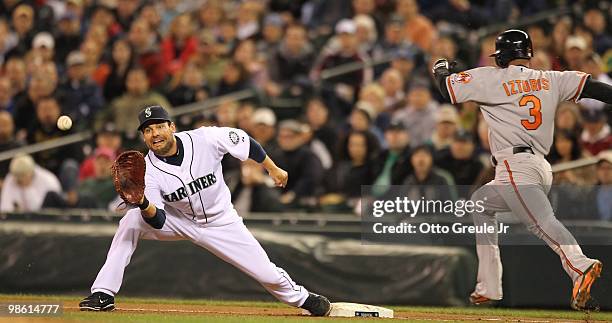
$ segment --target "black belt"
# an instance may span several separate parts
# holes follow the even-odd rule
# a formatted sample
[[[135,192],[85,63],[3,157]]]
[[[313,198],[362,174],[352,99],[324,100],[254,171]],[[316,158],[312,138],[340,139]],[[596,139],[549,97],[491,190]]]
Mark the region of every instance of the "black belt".
[[[513,147],[513,154],[523,153],[527,153],[534,154],[533,149],[530,147]],[[492,161],[494,166],[497,166],[497,161],[493,155],[492,157]]]

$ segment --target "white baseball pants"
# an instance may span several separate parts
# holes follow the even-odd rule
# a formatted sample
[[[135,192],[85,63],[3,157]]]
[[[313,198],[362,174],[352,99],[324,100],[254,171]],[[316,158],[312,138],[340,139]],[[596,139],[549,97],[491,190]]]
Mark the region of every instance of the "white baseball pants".
[[[130,209],[121,220],[112,242],[105,262],[91,288],[92,292],[102,292],[113,295],[118,292],[122,283],[125,268],[128,264],[140,238],[151,240],[190,240],[195,244],[204,248],[220,258],[236,267],[259,282],[265,289],[282,302],[297,307],[301,306],[308,296],[308,291],[303,287],[295,283],[285,271],[272,263],[264,250],[242,222],[242,218],[232,215],[228,216],[236,218],[228,223],[217,226],[205,226],[198,225],[183,216],[166,215],[166,221],[162,229],[154,229],[143,220],[139,209]]]
[[[485,224],[497,227],[496,212],[512,212],[533,233],[539,238],[545,241],[551,249],[559,255],[562,266],[574,283],[595,260],[586,257],[572,235],[555,216],[547,196],[552,183],[552,173],[551,166],[543,157],[527,153],[521,153],[515,154],[503,152],[495,155],[498,162],[495,171],[495,179],[477,190],[472,196],[473,201],[484,201],[485,212],[479,213],[472,213],[474,224],[478,226]],[[498,244],[498,236],[496,232],[476,234],[476,246],[479,262],[476,287],[474,293],[495,300],[499,300],[503,297],[502,286],[502,266]]]

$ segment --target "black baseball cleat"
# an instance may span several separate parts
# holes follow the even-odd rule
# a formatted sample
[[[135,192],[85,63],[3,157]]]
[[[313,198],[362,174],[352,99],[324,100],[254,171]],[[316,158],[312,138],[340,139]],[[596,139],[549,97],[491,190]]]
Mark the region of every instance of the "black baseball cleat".
[[[324,296],[312,293],[309,293],[309,296],[301,307],[306,310],[309,311],[312,316],[328,316],[331,310],[331,304],[329,300]]]
[[[114,298],[113,296],[100,292],[95,292],[81,301],[79,304],[80,311],[112,311],[115,309]]]

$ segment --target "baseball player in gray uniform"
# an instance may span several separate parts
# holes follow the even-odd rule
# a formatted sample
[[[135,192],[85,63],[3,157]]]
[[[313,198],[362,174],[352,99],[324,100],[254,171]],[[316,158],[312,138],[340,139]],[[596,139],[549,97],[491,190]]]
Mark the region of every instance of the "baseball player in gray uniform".
[[[612,87],[591,79],[590,75],[575,71],[541,71],[528,68],[533,54],[531,40],[526,32],[519,30],[507,30],[496,38],[496,51],[492,54],[498,67],[482,67],[451,74],[452,64],[445,59],[437,60],[433,67],[433,73],[442,94],[454,104],[469,101],[477,102],[489,127],[489,137],[495,173],[495,179],[474,192],[472,199],[484,202],[485,212],[472,214],[475,225],[498,225],[494,213],[510,211],[522,221],[530,231],[543,240],[560,256],[562,266],[573,282],[573,291],[570,304],[572,308],[582,310],[590,309],[594,306],[590,294],[591,285],[601,275],[602,265],[600,261],[586,257],[572,235],[556,218],[547,197],[552,181],[552,168],[544,157],[549,152],[553,139],[555,111],[559,103],[566,100],[575,102],[581,98],[591,98],[612,104]],[[479,263],[476,288],[469,298],[473,304],[482,304],[502,299],[502,267],[498,245],[497,233],[477,233],[476,238]]]
[[[92,294],[80,302],[80,310],[107,311],[115,309],[114,295],[119,292],[125,268],[128,264],[140,238],[156,240],[188,240],[204,248],[254,278],[269,292],[281,301],[292,306],[304,308],[317,317],[328,315],[331,307],[329,301],[323,296],[308,292],[305,288],[295,283],[285,271],[272,263],[263,248],[248,230],[232,205],[230,192],[224,181],[221,161],[226,152],[241,160],[252,159],[264,166],[278,187],[286,185],[288,178],[287,172],[276,166],[260,145],[242,130],[233,128],[206,127],[184,132],[176,132],[175,124],[171,121],[166,111],[161,106],[151,106],[142,110],[138,116],[140,124],[138,130],[142,132],[147,148],[144,197],[138,207],[129,210],[120,222],[106,259],[91,288]]]

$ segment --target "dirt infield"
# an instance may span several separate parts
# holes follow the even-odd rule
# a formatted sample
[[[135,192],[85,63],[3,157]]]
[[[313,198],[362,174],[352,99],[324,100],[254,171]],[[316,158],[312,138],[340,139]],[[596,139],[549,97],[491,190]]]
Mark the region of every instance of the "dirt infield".
[[[133,314],[140,313],[158,313],[182,315],[243,315],[266,316],[293,316],[298,317],[302,316],[300,310],[289,307],[277,308],[255,307],[224,305],[198,305],[176,304],[162,304],[140,303],[130,303],[126,304],[118,304],[115,313],[129,313]],[[65,311],[79,311],[77,303],[65,302]]]
[[[292,308],[279,303],[245,302],[233,302],[186,300],[143,299],[120,298],[117,302],[117,310],[107,313],[80,312],[78,306],[78,298],[62,296],[0,295],[0,302],[15,301],[31,301],[56,300],[64,304],[64,314],[58,317],[10,317],[10,323],[25,322],[140,322],[237,322],[241,323],[256,322],[307,322],[316,321],[357,322],[363,318],[315,318],[302,314],[302,310]],[[598,313],[590,314],[568,311],[521,310],[513,309],[457,308],[394,307],[396,320],[404,322],[521,322],[534,323],[557,322],[612,322],[612,313]],[[8,317],[0,317],[0,322],[9,322]]]
[[[193,305],[171,304],[129,303],[130,304],[119,305],[115,313],[119,314],[124,313],[160,313],[180,315],[216,315],[239,316],[243,315],[279,317],[291,317],[295,318],[306,317],[301,310],[287,307],[276,308],[216,305]],[[449,314],[432,312],[420,312],[395,310],[395,319],[412,321],[457,322],[475,322],[490,321],[540,323],[551,322],[609,322],[606,320],[592,320],[587,316],[583,319],[575,320],[563,318],[538,318],[522,316],[491,315]],[[70,311],[78,311],[78,304],[70,302],[65,302],[65,310]]]

